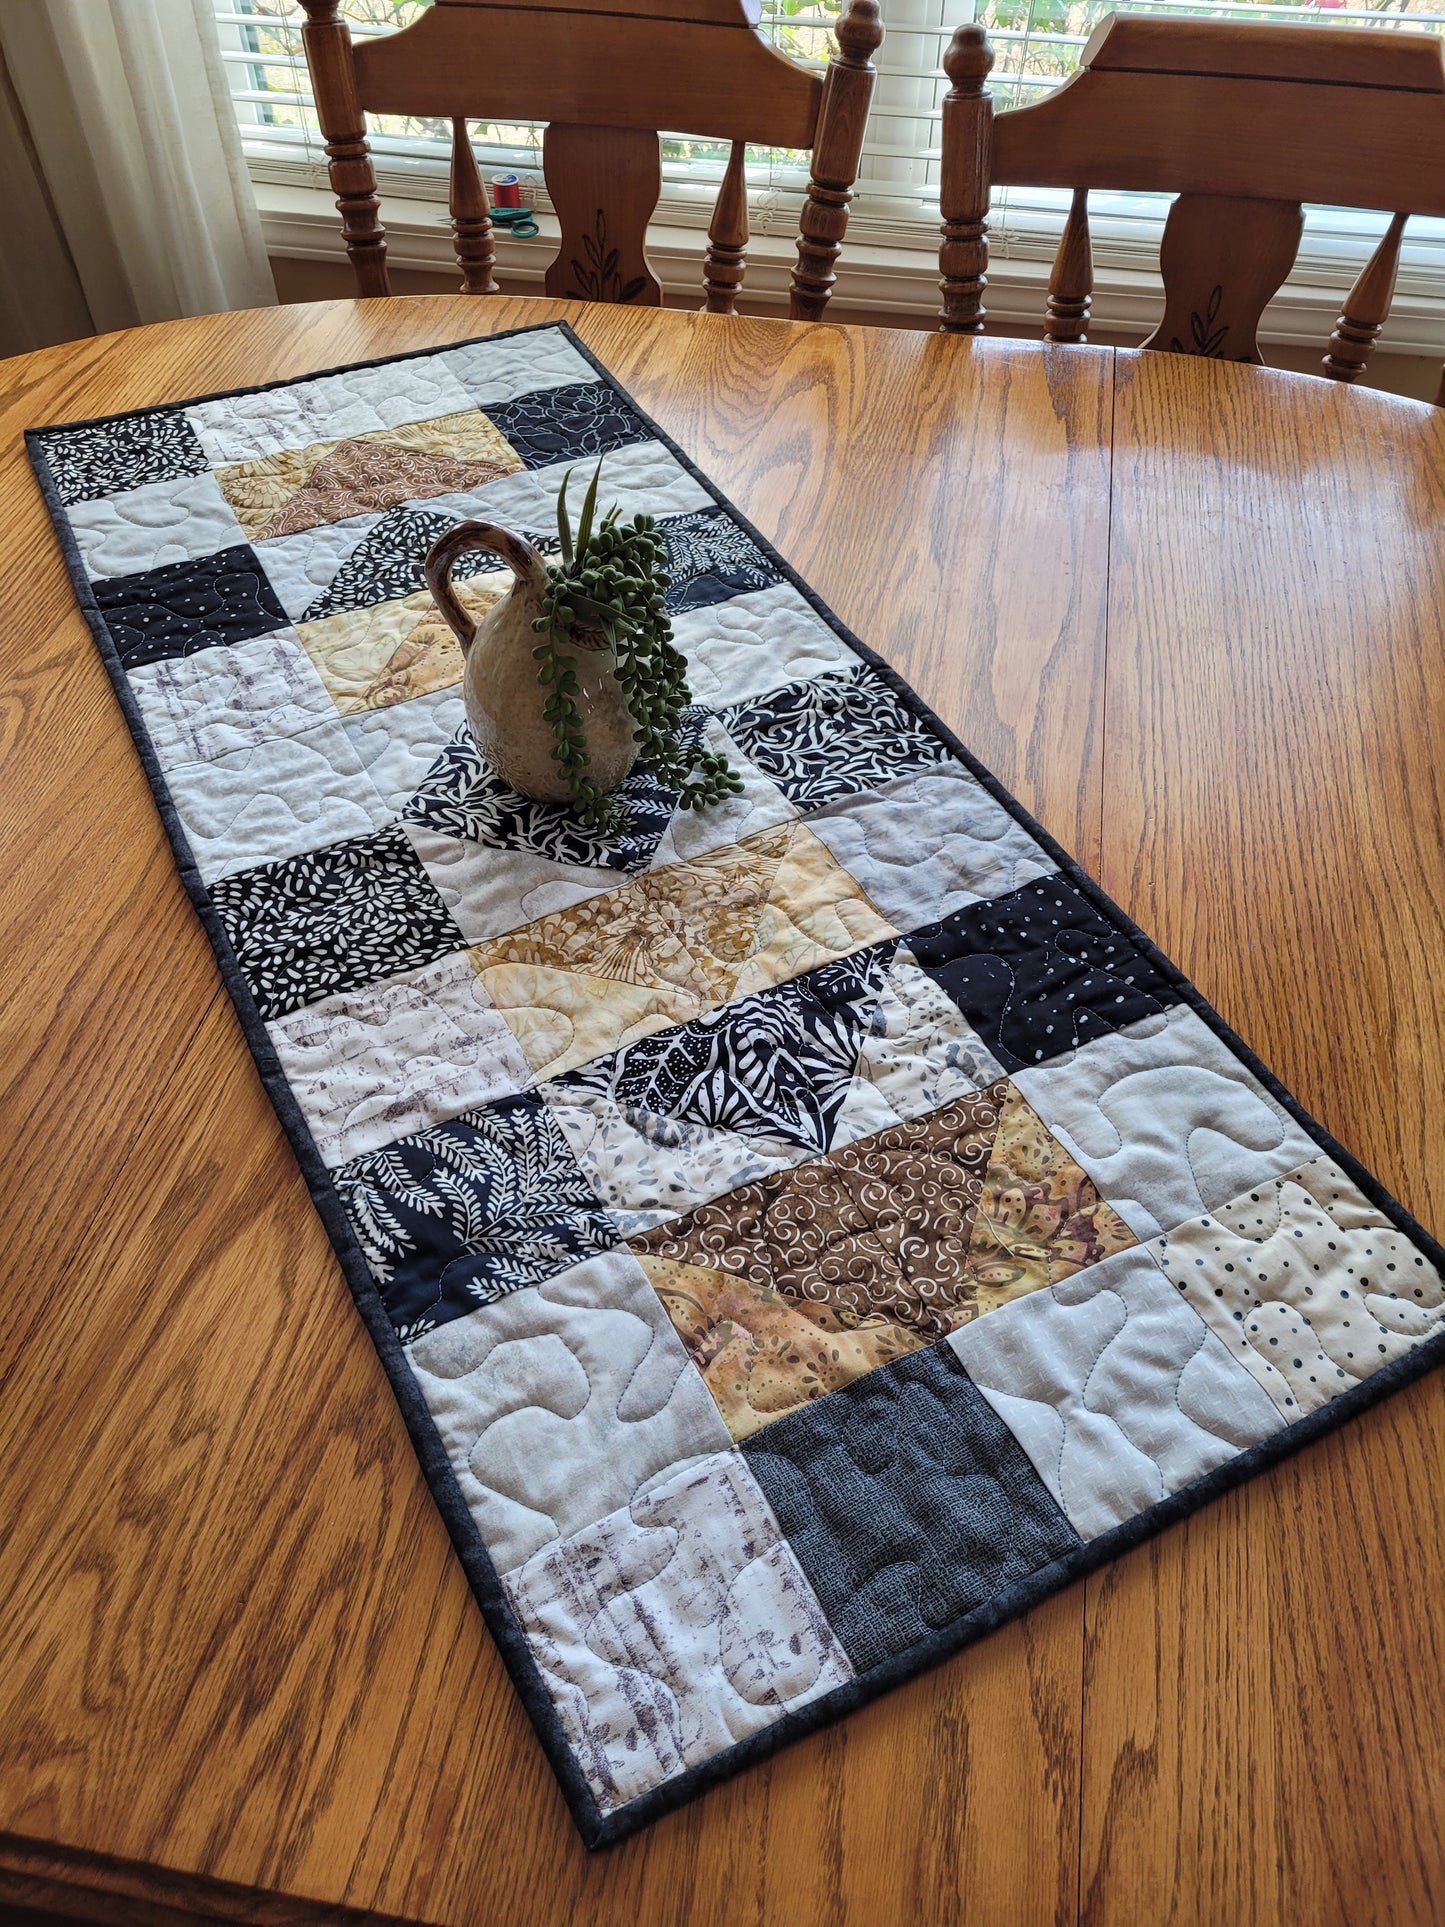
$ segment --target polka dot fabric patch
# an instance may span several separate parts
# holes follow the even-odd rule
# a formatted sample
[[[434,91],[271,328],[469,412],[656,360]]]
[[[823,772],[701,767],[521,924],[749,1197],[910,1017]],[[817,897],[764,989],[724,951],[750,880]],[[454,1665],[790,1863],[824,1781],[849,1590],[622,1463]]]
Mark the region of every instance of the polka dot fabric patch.
[[[465,1569],[586,1842],[601,1846],[954,1650],[1433,1364],[1445,1351],[1445,1251],[1287,1095],[1168,962],[648,419],[565,326],[550,324],[247,391],[33,431],[29,448],[76,586],[219,966]],[[693,690],[688,731],[735,762],[743,788],[714,810],[689,812],[645,764],[629,778],[617,835],[516,795],[483,762],[465,726],[462,656],[424,584],[427,548],[459,519],[500,521],[548,547],[566,474],[601,461],[601,507],[655,516],[666,546],[666,605]],[[508,587],[477,555],[460,590],[478,616]]]

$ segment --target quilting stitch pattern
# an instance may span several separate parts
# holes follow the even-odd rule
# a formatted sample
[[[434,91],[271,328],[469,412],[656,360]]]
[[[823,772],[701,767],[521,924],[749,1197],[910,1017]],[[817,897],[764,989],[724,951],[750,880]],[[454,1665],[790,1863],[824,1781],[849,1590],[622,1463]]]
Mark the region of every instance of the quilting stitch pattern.
[[[1445,1314],[1438,1248],[1279,1095],[1178,978],[827,615],[561,328],[553,326],[36,436],[31,447],[87,607],[201,906],[220,920],[220,960],[312,1187],[399,1392],[469,1573],[592,1843],[617,1837],[706,1779],[1041,1596],[1100,1535],[1148,1527],[1322,1415],[1432,1359]],[[420,575],[428,544],[462,516],[546,532],[568,473],[602,458],[602,500],[659,518],[699,735],[734,758],[744,792],[713,811],[680,813],[643,770],[628,788],[624,834],[606,841],[501,789],[460,735],[462,658]],[[481,554],[458,573],[476,616],[507,588]]]

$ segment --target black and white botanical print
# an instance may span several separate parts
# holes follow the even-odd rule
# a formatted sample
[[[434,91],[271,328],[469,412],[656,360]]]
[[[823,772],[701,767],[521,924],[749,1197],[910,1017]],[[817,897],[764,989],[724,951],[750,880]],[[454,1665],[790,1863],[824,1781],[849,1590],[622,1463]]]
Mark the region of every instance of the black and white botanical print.
[[[47,433],[40,442],[60,500],[69,505],[131,490],[144,484],[206,472],[210,465],[198,437],[180,409],[158,409],[128,418]]]
[[[488,405],[485,413],[529,468],[547,467],[573,460],[595,459],[619,447],[651,438],[649,430],[621,395],[608,384],[597,382],[536,391],[505,403]]]
[[[1071,882],[1057,874],[1032,881],[1006,896],[970,905],[937,923],[910,932],[906,941],[918,964],[951,997],[1006,1072],[1029,1068],[1124,1028],[1177,1002],[1179,995],[1146,955]]]
[[[742,594],[774,586],[784,578],[771,562],[725,510],[706,510],[664,520],[659,524],[667,546],[666,566],[672,582],[664,598],[671,613],[702,607]]]
[[[541,1283],[558,1272],[617,1243],[617,1233],[583,1176],[554,1117],[538,1099],[525,1095],[506,1098],[357,1158],[337,1171],[336,1182],[393,1324],[404,1342],[520,1288]]]
[[[792,684],[756,700],[720,711],[720,719],[738,745],[798,809],[805,813],[949,758],[950,752],[934,733],[923,728],[879,677],[863,664],[848,673]]]
[[[465,947],[464,939],[401,828],[392,828],[272,863],[212,883],[209,891],[263,1018],[271,1020],[337,992],[360,989]]]
[[[401,506],[384,514],[348,557],[330,583],[307,608],[299,620],[309,622],[415,594],[426,587],[423,565],[430,547],[455,524],[455,516]],[[453,579],[462,580],[503,567],[501,559],[490,551],[478,550],[462,555],[451,570]],[[555,538],[527,537],[546,554],[556,547]]]
[[[614,1054],[556,1080],[551,1087],[565,1103],[568,1092],[585,1091],[606,1097],[656,1141],[662,1119],[725,1130],[747,1137],[785,1140],[818,1155],[827,1150],[854,1077],[860,1053],[896,944],[891,942],[855,954],[677,1028],[642,1039]]]
[[[222,645],[233,645],[286,626],[287,616],[252,547],[244,543],[208,556],[94,583],[94,594],[123,665],[128,669]]]
[[[664,787],[648,764],[638,765],[614,795],[620,817],[620,828],[605,835],[587,825],[572,806],[533,801],[512,790],[482,758],[464,724],[403,808],[402,818],[443,834],[500,848],[531,851],[563,864],[635,872],[645,869],[655,854],[676,809],[676,793]],[[683,713],[679,741],[694,747],[701,739],[707,712],[695,707]]]

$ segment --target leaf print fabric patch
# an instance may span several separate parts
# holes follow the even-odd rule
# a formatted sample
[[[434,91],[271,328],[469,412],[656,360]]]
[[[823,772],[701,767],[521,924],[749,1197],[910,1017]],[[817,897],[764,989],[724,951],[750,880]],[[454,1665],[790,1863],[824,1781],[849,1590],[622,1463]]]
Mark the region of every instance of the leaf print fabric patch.
[[[573,808],[533,801],[512,790],[482,758],[466,728],[448,745],[403,810],[404,819],[449,836],[501,848],[533,851],[562,864],[602,867],[624,872],[645,869],[656,853],[676,809],[676,796],[662,785],[649,765],[638,765],[613,796],[622,821],[618,830],[604,834],[589,827]],[[701,739],[705,717],[696,711],[684,716],[679,741],[694,745]]]
[[[804,814],[866,789],[880,787],[909,772],[947,760],[948,752],[940,740],[917,724],[890,690],[866,668],[859,667],[846,676],[825,677],[779,689],[758,702],[722,711],[722,721],[735,742]]]
[[[525,1094],[507,1098],[352,1160],[337,1172],[336,1183],[392,1321],[402,1339],[409,1339],[523,1286],[536,1284],[616,1242],[608,1220],[582,1178],[561,1133],[543,1105]]]
[[[59,504],[70,505],[119,495],[147,484],[206,473],[210,465],[205,451],[180,408],[145,411],[128,417],[43,433],[38,439]]]
[[[625,445],[650,439],[651,432],[627,403],[608,384],[594,382],[547,389],[487,409],[492,423],[530,469],[602,456]]]
[[[1445,1252],[1297,1107],[1176,971],[742,520],[561,324],[551,324],[115,419],[35,430],[29,445],[80,596],[258,1062],[382,1359],[466,1570],[589,1845],[616,1841],[691,1794],[1038,1602],[1123,1536],[1130,1544],[1445,1355]],[[599,504],[654,518],[666,543],[667,603],[692,694],[688,740],[729,757],[742,788],[716,807],[686,812],[646,766],[633,772],[608,835],[502,784],[466,732],[462,653],[425,585],[425,554],[460,519],[499,522],[552,556],[560,490],[600,464]],[[510,590],[510,572],[479,550],[457,568],[457,594],[478,621]]]
[[[727,514],[708,510],[668,519],[660,528],[666,542],[666,567],[671,579],[665,598],[669,610],[675,614],[704,607],[747,592],[769,588],[783,580],[778,570]]]
[[[355,990],[460,949],[464,941],[401,829],[395,827],[221,879],[209,891],[261,1018],[273,1019],[338,992]]]

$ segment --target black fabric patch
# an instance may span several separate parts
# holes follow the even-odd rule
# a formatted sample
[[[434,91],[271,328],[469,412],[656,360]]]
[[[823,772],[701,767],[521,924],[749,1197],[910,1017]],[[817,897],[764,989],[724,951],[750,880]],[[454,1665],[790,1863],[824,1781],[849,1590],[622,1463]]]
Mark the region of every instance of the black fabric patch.
[[[844,675],[828,675],[788,685],[759,699],[720,710],[719,717],[739,747],[804,814],[939,762],[953,760],[937,735],[924,729],[887,687],[862,665]]]
[[[336,1182],[399,1338],[407,1341],[513,1291],[536,1284],[618,1242],[616,1230],[583,1177],[556,1121],[537,1098],[521,1094],[498,1101],[353,1160],[336,1172]]]
[[[672,614],[717,603],[737,595],[772,587],[785,579],[775,565],[726,512],[706,510],[659,522],[666,544],[666,567],[672,581],[665,595],[666,606]]]
[[[966,1374],[945,1342],[891,1362],[754,1433],[740,1446],[849,1658],[860,1674],[925,1640],[993,1595],[1082,1543],[1013,1436]]]
[[[175,408],[145,412],[111,421],[45,433],[38,437],[61,502],[71,504],[128,491],[148,483],[204,473],[211,465],[199,440],[182,410]]]
[[[530,470],[594,458],[621,447],[650,439],[649,430],[619,393],[600,381],[535,391],[510,402],[486,405],[484,412]]]
[[[288,618],[252,546],[243,544],[200,558],[95,583],[94,594],[123,665],[128,670],[166,659],[190,655],[206,647],[235,644],[288,625]]]
[[[618,829],[605,835],[588,826],[572,806],[534,801],[512,790],[481,756],[468,729],[463,726],[403,807],[402,818],[442,834],[499,848],[532,851],[559,863],[637,873],[648,867],[677,809],[677,793],[663,785],[649,765],[639,764],[612,796],[619,813]],[[683,746],[695,749],[701,738],[708,712],[696,706],[682,714],[678,735]]]
[[[966,907],[944,920],[910,933],[906,940],[918,963],[953,999],[1006,1071],[1028,1068],[1158,1012],[1178,1000],[1176,992],[1143,953],[1062,874],[1033,880],[1007,896]]]
[[[746,1137],[791,1143],[819,1155],[827,1150],[852,1082],[860,1050],[896,944],[894,940],[850,956],[670,1030],[655,1034],[552,1082],[553,1100],[564,1104],[583,1092],[609,1098],[651,1138],[658,1140],[660,1120],[731,1131]]]
[[[465,948],[465,941],[402,829],[393,828],[265,865],[210,884],[210,894],[262,1017],[271,1020],[337,992],[358,989]]]
[[[318,595],[298,620],[308,622],[416,594],[426,587],[423,565],[430,547],[457,522],[456,516],[404,507],[385,512],[337,571],[327,588]],[[506,568],[501,558],[490,551],[478,550],[462,555],[452,568],[452,579],[459,580]],[[526,537],[545,554],[556,552],[556,538]]]

